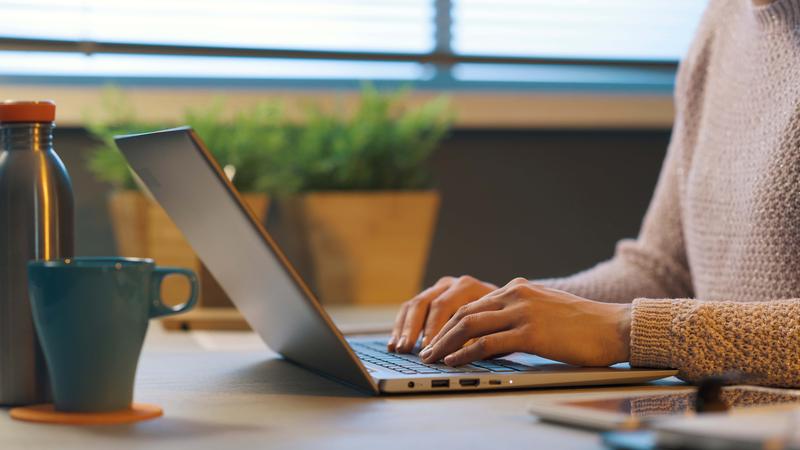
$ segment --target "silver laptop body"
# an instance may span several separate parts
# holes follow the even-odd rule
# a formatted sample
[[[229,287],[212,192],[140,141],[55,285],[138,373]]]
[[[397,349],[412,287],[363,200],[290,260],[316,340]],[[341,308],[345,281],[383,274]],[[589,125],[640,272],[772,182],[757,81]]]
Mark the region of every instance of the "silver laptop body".
[[[555,386],[580,386],[637,383],[674,375],[675,370],[632,369],[627,364],[606,368],[579,368],[524,354],[516,354],[500,359],[484,361],[458,368],[437,364],[424,365],[415,355],[401,355],[386,352],[386,336],[344,337],[268,233],[245,204],[212,156],[191,128],[185,127],[149,133],[116,137],[116,143],[137,175],[183,233],[195,251],[252,327],[270,347],[289,361],[367,392],[376,393],[399,393],[479,390]]]

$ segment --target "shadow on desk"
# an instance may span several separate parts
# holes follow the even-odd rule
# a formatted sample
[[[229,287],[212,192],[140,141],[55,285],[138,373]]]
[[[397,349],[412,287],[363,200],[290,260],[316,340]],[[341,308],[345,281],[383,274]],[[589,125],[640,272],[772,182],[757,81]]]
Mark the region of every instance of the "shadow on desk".
[[[253,388],[260,393],[269,393],[293,395],[322,396],[349,397],[372,397],[369,394],[323,376],[282,359],[272,359],[251,364],[233,373],[232,382],[247,388]],[[269,383],[264,383],[264,380],[269,380]]]
[[[210,421],[203,421],[165,416],[155,420],[128,425],[84,427],[76,429],[83,433],[102,438],[128,440],[135,438],[140,446],[150,441],[163,444],[171,439],[176,440],[184,440],[189,436],[195,439],[209,438],[230,433],[244,434],[249,433],[262,433],[271,427],[260,425],[226,424]]]
[[[151,354],[142,359],[137,384],[137,390],[160,390],[201,392],[215,395],[281,395],[337,397],[368,397],[368,394],[327,378],[283,360],[261,352],[207,352],[202,353],[165,353]]]

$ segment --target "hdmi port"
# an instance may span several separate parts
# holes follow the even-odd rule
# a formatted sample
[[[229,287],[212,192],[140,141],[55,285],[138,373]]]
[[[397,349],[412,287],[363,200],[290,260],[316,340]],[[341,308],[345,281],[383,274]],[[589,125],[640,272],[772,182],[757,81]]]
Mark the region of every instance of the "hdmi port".
[[[434,388],[448,388],[450,383],[448,379],[440,379],[436,380],[432,380],[431,383],[431,387]]]
[[[479,379],[463,379],[459,380],[460,385],[465,387],[474,386],[478,386],[479,384]]]

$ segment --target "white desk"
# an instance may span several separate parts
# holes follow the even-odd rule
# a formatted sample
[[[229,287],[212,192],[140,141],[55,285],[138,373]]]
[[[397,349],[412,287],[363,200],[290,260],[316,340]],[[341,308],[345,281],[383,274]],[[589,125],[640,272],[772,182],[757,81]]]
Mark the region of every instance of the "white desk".
[[[205,449],[273,448],[388,449],[416,450],[422,448],[463,449],[543,448],[588,449],[601,447],[596,433],[539,422],[526,413],[526,405],[535,397],[572,395],[589,392],[671,390],[680,388],[668,385],[617,388],[510,391],[501,393],[449,394],[383,397],[368,396],[280,360],[251,336],[219,332],[164,332],[158,323],[152,323],[138,371],[135,397],[137,401],[157,403],[164,407],[165,417],[148,422],[122,426],[73,427],[24,423],[10,419],[6,410],[0,410],[0,449],[133,449],[144,448],[196,450]],[[337,314],[349,320],[357,319],[359,314]]]

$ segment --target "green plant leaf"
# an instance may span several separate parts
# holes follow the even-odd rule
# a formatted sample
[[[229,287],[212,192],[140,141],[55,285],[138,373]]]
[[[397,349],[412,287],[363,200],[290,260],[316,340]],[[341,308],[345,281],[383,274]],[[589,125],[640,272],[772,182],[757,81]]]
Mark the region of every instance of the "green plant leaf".
[[[318,103],[307,104],[299,121],[288,120],[283,103],[276,101],[261,102],[226,119],[223,99],[216,99],[210,106],[188,110],[183,118],[202,138],[221,166],[235,167],[234,185],[241,191],[262,192],[279,196],[305,191],[346,190],[409,190],[429,188],[432,182],[428,165],[431,156],[452,125],[453,117],[448,99],[441,96],[415,107],[408,107],[410,88],[385,93],[366,83],[354,112],[348,115],[339,108],[331,112],[323,110]],[[137,120],[135,111],[128,99],[118,88],[107,88],[104,94],[100,114],[86,114],[86,127],[99,143],[89,159],[88,167],[96,177],[121,189],[135,188],[132,176],[124,159],[113,142],[113,135],[157,130],[174,124],[146,123]]]

